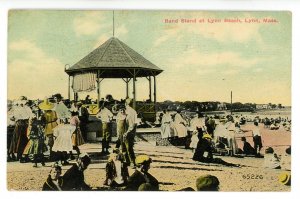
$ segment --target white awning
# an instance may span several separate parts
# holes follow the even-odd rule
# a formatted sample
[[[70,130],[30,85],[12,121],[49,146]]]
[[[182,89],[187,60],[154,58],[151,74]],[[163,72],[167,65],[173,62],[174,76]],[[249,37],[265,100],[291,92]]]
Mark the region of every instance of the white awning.
[[[84,73],[75,75],[73,78],[73,83],[72,87],[74,92],[91,91],[95,89],[97,87],[95,86],[96,80],[96,73],[92,73],[91,72],[87,73]]]

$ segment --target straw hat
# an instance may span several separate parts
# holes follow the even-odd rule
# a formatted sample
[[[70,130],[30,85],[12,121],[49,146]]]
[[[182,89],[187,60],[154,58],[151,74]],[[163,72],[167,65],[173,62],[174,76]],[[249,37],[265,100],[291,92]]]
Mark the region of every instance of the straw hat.
[[[147,155],[140,155],[136,157],[135,162],[137,166],[140,166],[145,164],[153,162],[152,161],[152,159]]]
[[[288,173],[285,172],[281,173],[278,177],[278,181],[283,184],[286,185],[290,185],[291,183],[291,175]]]
[[[52,110],[54,108],[54,104],[49,102],[49,101],[50,100],[46,99],[41,103],[39,104],[39,108],[42,110]]]
[[[211,139],[212,139],[211,135],[207,134],[204,134],[202,138]]]

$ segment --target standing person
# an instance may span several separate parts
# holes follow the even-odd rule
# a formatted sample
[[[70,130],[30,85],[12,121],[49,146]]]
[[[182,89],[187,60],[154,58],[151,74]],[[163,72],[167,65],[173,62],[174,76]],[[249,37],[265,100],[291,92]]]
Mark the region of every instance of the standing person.
[[[27,136],[29,140],[29,141],[24,150],[23,154],[28,156],[29,154],[33,155],[33,160],[34,164],[33,167],[37,167],[38,158],[41,162],[42,166],[45,166],[44,155],[43,153],[48,150],[44,142],[44,134],[41,126],[41,122],[35,117],[37,116],[33,116],[30,120],[29,122],[29,126],[27,132]]]
[[[168,109],[167,109],[162,112],[164,113],[161,120],[161,137],[164,139],[171,137],[171,126],[172,118],[170,114]]]
[[[255,126],[253,130],[253,139],[255,152],[257,156],[261,156],[260,151],[262,147],[262,143],[260,130],[259,129],[258,122],[255,121],[254,124]]]
[[[149,185],[149,191],[158,191],[159,189],[159,183],[157,179],[149,173],[148,172],[150,168],[150,163],[151,165],[152,159],[147,155],[139,155],[138,157],[137,155],[136,162],[137,168],[133,174],[129,177],[127,186],[126,186],[125,190],[128,191],[136,191],[140,190],[140,186],[145,184]]]
[[[207,126],[207,131],[212,137],[213,139],[214,137],[214,131],[216,127],[215,121],[212,117],[212,116],[208,119],[207,123],[206,128]]]
[[[81,102],[77,102],[78,116],[78,117],[80,121],[80,127],[79,125],[84,141],[87,142],[87,126],[89,119],[89,113],[86,107],[83,107]]]
[[[64,120],[65,118],[69,119],[71,116],[71,114],[69,110],[65,104],[64,104],[62,100],[63,98],[60,93],[54,95],[54,100],[55,98],[56,102],[54,109],[57,115],[58,119]]]
[[[87,168],[91,162],[91,160],[87,153],[81,153],[79,157],[75,165],[74,163],[66,172],[63,176],[62,179],[63,179],[62,188],[63,191],[67,191],[86,190],[90,190],[90,187],[85,183],[84,178],[84,172]]]
[[[68,124],[68,120],[66,119],[64,119],[63,123],[59,124],[58,126],[53,129],[53,134],[55,138],[53,147],[52,149],[57,155],[58,156],[56,160],[60,160],[62,165],[66,165],[70,163],[67,160],[67,153],[71,151],[72,151],[73,147],[72,143],[72,139],[71,137],[74,132],[76,129],[76,127],[72,125]]]
[[[42,191],[62,191],[62,175],[61,177],[62,170],[60,166],[56,163],[52,166],[52,168],[50,172],[46,181],[43,186]]]
[[[16,122],[16,123],[12,139],[10,146],[9,153],[12,154],[17,153],[17,160],[20,160],[22,163],[27,161],[25,157],[23,156],[22,156],[24,149],[27,144],[28,140],[27,135],[28,122],[29,118],[33,116],[33,114],[31,110],[28,106],[25,105],[27,98],[23,96],[22,96],[18,102],[19,106],[14,109],[13,112],[13,118]]]
[[[136,132],[137,122],[137,113],[132,107],[133,103],[133,99],[129,98],[127,99],[126,100],[126,127],[125,132],[123,136],[124,142],[122,146],[122,152],[125,152],[125,157],[127,164],[131,164],[132,167],[135,167],[135,155],[133,147],[134,147],[134,140]]]
[[[80,150],[78,146],[82,145],[84,144],[84,140],[82,136],[81,131],[79,125],[80,127],[80,121],[78,117],[78,113],[76,110],[75,112],[71,112],[71,115],[70,124],[76,127],[76,128],[73,134],[72,135],[72,139],[73,149],[76,150],[78,156],[78,158],[80,154]]]
[[[85,104],[91,104],[91,102],[90,95],[87,95],[85,99]]]
[[[178,140],[180,144],[185,143],[186,140],[185,140],[188,134],[187,133],[186,122],[182,117],[180,113],[182,112],[179,110],[178,109],[176,115],[175,113],[174,122],[174,133],[176,137],[177,135],[179,140]]]
[[[44,133],[46,137],[47,141],[47,145],[49,146],[50,154],[49,160],[53,160],[54,156],[53,155],[52,148],[54,143],[53,132],[53,128],[54,128],[58,125],[57,122],[58,117],[57,116],[56,112],[53,110],[52,109],[54,108],[54,104],[50,103],[48,99],[46,98],[43,102],[39,104],[39,108],[43,111],[41,118],[42,124],[44,127]]]
[[[200,112],[198,112],[196,117],[192,119],[190,124],[190,128],[193,132],[191,139],[190,148],[195,149],[200,147],[197,147],[198,143],[201,144],[201,142],[203,134],[206,130],[204,118],[203,114]]]
[[[119,111],[116,117],[117,129],[117,137],[118,139],[116,144],[116,148],[118,148],[123,145],[123,135],[125,132],[126,116],[125,109],[124,107],[120,107]]]
[[[111,129],[109,128],[109,124],[111,121],[113,117],[113,115],[109,109],[108,108],[108,104],[105,102],[100,110],[97,114],[96,117],[101,119],[102,123],[102,137],[103,135],[102,142],[102,154],[109,154],[108,148],[109,150],[109,144],[111,137]]]

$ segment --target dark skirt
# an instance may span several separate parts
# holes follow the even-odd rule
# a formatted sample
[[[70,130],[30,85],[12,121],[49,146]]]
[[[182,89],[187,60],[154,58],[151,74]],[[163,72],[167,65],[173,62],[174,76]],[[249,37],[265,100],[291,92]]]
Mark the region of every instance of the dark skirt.
[[[16,124],[11,142],[9,150],[9,153],[18,153],[19,155],[23,153],[24,149],[26,146],[28,142],[27,133],[28,124],[28,120],[18,120],[16,123]]]

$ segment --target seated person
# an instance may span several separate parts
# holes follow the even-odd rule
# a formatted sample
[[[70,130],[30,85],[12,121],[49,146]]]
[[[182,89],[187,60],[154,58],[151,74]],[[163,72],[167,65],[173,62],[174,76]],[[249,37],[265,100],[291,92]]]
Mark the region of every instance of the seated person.
[[[66,191],[75,190],[90,190],[90,187],[85,183],[84,178],[84,172],[90,163],[91,161],[90,157],[85,153],[81,153],[79,157],[75,165],[74,163],[71,168],[69,168],[63,176],[63,179],[62,190]]]
[[[62,182],[61,173],[62,170],[60,166],[56,163],[57,164],[54,164],[50,172],[46,181],[43,186],[42,190],[45,191],[61,191]]]
[[[284,151],[286,152],[281,158],[281,169],[284,170],[290,171],[291,169],[291,146],[290,146]]]
[[[248,143],[245,137],[242,137],[241,139],[243,142],[243,153],[247,155],[253,155],[257,154],[255,153],[255,149],[251,146],[249,142]]]
[[[279,169],[281,168],[280,163],[280,161],[276,153],[274,153],[274,149],[272,147],[268,147],[267,149],[266,147],[264,158],[265,159],[264,164],[265,168],[275,169]]]
[[[218,191],[219,189],[219,181],[217,177],[216,176],[208,175],[203,175],[196,179],[196,190],[199,191]],[[189,187],[188,187],[178,190],[179,191],[196,191],[193,188]]]
[[[142,187],[140,188],[141,185],[145,183],[149,183],[146,186],[148,187],[146,188],[152,191],[158,191],[159,189],[159,187],[158,180],[150,174],[148,172],[149,168],[150,170],[150,165],[152,161],[152,160],[149,156],[145,155],[140,155],[138,156],[137,156],[135,161],[137,168],[133,174],[129,177],[127,186],[126,186],[125,190],[130,191],[137,191],[140,189],[138,188],[143,189]]]
[[[129,176],[127,165],[124,160],[126,160],[125,159],[122,153],[117,149],[115,149],[112,154],[111,154],[107,164],[106,165],[106,180],[104,181],[104,185],[107,185],[111,187],[119,187],[127,184],[127,183]]]
[[[197,192],[198,191],[218,191],[219,189],[219,181],[217,177],[216,176],[208,175],[204,175],[197,178],[196,183]]]
[[[194,160],[202,162],[210,162],[213,158],[212,152],[213,150],[212,143],[212,139],[211,135],[205,133],[202,137],[201,141],[199,141],[200,143],[198,144],[194,154],[193,159]]]

